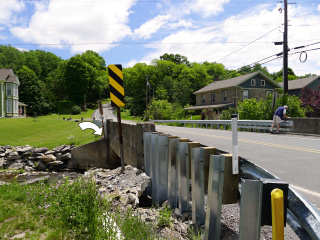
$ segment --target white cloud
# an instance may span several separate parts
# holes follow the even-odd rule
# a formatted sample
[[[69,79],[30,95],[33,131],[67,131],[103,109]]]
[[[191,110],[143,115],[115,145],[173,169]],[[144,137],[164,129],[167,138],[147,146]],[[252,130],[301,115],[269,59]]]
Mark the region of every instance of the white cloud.
[[[317,10],[320,11],[320,5],[319,3]]]
[[[177,53],[188,57],[189,61],[201,62],[206,61],[212,62],[216,61],[222,63],[229,69],[236,69],[248,64],[251,64],[262,59],[276,54],[282,52],[282,46],[275,46],[273,42],[283,40],[283,15],[278,12],[278,6],[268,11],[266,7],[259,7],[249,10],[250,14],[246,13],[236,16],[232,16],[217,24],[220,27],[204,28],[197,30],[182,30],[168,36],[162,40],[160,45],[155,46],[145,45],[149,48],[153,48],[153,52],[141,60],[148,63],[153,59],[158,58],[164,53]],[[290,26],[289,29],[289,47],[294,47],[316,42],[320,39],[320,31],[315,31],[315,27],[320,24],[320,15],[310,11],[306,14],[301,15],[300,13],[305,10],[300,7],[290,6],[289,11]],[[289,67],[303,75],[310,72],[320,74],[320,68],[316,67],[319,62],[315,50],[312,55],[308,53],[308,59],[305,63],[301,63],[292,56],[289,57]],[[282,67],[282,58],[263,65],[271,72],[279,71]],[[254,44],[248,44],[255,40]],[[273,57],[266,60],[267,61],[276,57]],[[304,25],[312,25],[307,27]]]
[[[216,2],[204,2],[201,0],[196,1],[198,2],[191,1],[193,2],[187,3],[190,12],[194,12],[200,15],[205,18],[210,16],[215,15],[224,11],[223,5],[228,3],[231,1],[229,0],[224,0]]]
[[[40,44],[77,44],[70,46],[72,53],[82,52],[89,49],[97,52],[107,50],[115,45],[109,44],[103,44],[81,45],[81,43],[115,43],[132,34],[130,29],[127,25],[131,7],[135,4],[135,1],[111,2],[92,2],[72,0],[65,2],[56,2],[52,1],[48,4],[36,3],[36,11],[30,20],[30,24],[26,27],[16,27],[11,29],[13,35],[25,41]],[[62,45],[55,45],[56,48],[62,48]]]
[[[14,18],[14,13],[18,13],[22,11],[25,7],[25,5],[22,1],[16,0],[13,0],[9,1],[1,1],[1,8],[0,21],[0,25],[8,25],[13,24],[17,22],[17,20],[18,19]]]

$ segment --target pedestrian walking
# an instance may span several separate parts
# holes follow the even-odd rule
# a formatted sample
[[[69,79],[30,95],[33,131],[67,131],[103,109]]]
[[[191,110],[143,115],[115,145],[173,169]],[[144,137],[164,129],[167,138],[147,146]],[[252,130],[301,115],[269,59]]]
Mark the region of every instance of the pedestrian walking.
[[[273,117],[273,122],[270,129],[270,132],[273,133],[273,129],[276,124],[276,134],[279,134],[279,130],[281,122],[281,121],[283,118],[283,117],[287,118],[291,118],[286,115],[286,111],[288,108],[288,107],[286,104],[285,106],[277,108],[277,109],[274,114]]]

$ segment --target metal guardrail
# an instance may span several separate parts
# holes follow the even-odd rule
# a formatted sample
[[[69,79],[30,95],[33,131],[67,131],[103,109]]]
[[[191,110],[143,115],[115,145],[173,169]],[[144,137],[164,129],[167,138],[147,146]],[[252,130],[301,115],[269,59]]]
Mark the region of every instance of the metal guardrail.
[[[208,201],[207,212],[204,212],[204,156],[203,147],[188,149],[188,143],[176,138],[170,138],[167,134],[144,132],[144,139],[145,173],[152,178],[152,187],[147,190],[153,201],[157,206],[167,199],[172,208],[178,208],[181,214],[191,211],[193,223],[200,224],[205,224],[205,239],[219,239],[221,204],[221,198],[224,185],[223,172],[224,174],[224,159],[218,157],[226,153],[217,149],[217,155],[211,155],[210,160],[208,183],[208,199],[217,199],[214,201]],[[293,188],[289,186],[287,216],[287,222],[300,239],[320,239],[320,212],[306,199]],[[239,157],[240,161],[240,179],[257,180],[262,178],[275,179],[279,179],[277,177],[246,159]],[[242,236],[248,236],[248,226],[253,224],[242,221],[240,225]],[[260,233],[260,224],[256,224],[255,231]],[[192,203],[190,207],[190,186],[191,182]],[[171,150],[174,150],[176,157],[172,157]],[[241,195],[241,185],[239,191]]]
[[[196,128],[205,126],[207,128],[210,126],[211,129],[219,129],[222,127],[223,129],[227,129],[231,124],[231,120],[149,120],[149,121],[160,124],[183,124],[184,126],[189,125],[191,125],[191,127],[196,127]],[[237,121],[238,127],[238,129],[243,130],[249,131],[250,130],[255,131],[253,130],[269,131],[271,126],[273,122],[272,120],[239,120]],[[280,126],[280,131],[283,131],[292,132],[293,122],[291,121],[283,120]]]

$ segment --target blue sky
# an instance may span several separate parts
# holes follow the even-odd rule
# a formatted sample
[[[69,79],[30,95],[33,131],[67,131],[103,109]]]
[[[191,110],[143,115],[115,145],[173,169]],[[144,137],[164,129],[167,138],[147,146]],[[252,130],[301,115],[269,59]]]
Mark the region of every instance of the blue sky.
[[[264,62],[274,60],[264,64],[271,72],[279,71],[282,67],[282,59],[276,59],[275,54],[282,52],[282,46],[275,46],[274,42],[283,40],[283,14],[279,10],[284,4],[274,0],[136,0],[36,0],[0,0],[1,11],[0,18],[0,44],[10,44],[22,50],[32,50],[39,49],[52,52],[64,59],[68,59],[76,54],[91,50],[98,52],[105,60],[107,64],[121,64],[125,67],[132,66],[136,63],[143,62],[150,64],[152,60],[166,53],[185,55],[192,62],[202,62],[206,61],[222,63],[227,69],[237,69],[245,65],[254,63],[262,59],[267,58]],[[290,4],[288,8],[289,22],[289,31],[288,44],[291,49],[289,59],[289,66],[298,75],[313,73],[320,75],[320,49],[312,50],[320,47],[320,0],[294,0],[295,4]],[[305,53],[300,57],[299,51],[306,51],[307,59],[303,64],[300,59],[305,59]],[[292,49],[299,46],[307,46],[298,50]]]

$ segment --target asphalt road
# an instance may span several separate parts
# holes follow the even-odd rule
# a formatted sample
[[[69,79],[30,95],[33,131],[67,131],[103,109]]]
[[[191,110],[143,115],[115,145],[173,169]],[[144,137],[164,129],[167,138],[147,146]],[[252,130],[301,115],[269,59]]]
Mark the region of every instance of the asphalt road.
[[[267,133],[238,132],[238,147],[239,155],[245,158],[267,170],[276,176],[287,182],[298,191],[313,204],[316,208],[320,209],[320,138],[307,136],[283,134],[278,135]],[[160,132],[176,135],[182,138],[187,138],[192,141],[199,142],[204,145],[217,148],[230,153],[232,152],[232,136],[231,131],[208,129],[175,127],[156,125],[156,130]]]

